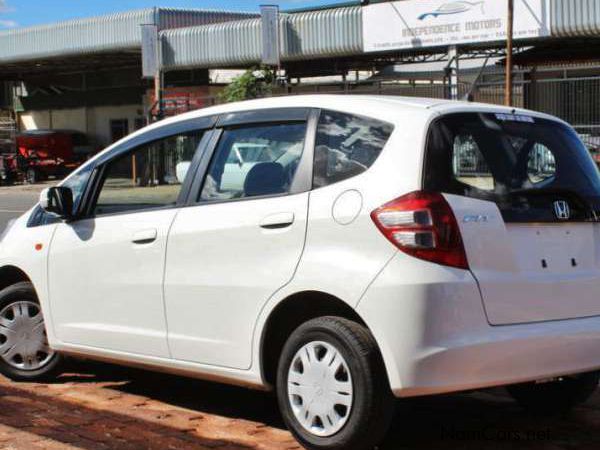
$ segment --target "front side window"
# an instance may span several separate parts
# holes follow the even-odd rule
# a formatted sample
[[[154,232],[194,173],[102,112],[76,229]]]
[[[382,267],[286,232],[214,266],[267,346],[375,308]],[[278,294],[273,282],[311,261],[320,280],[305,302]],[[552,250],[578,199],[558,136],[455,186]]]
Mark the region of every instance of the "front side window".
[[[289,192],[303,152],[306,132],[306,123],[288,123],[286,124],[273,124],[225,130],[215,151],[200,196],[201,201],[228,200],[270,195],[283,194]]]
[[[74,173],[69,177],[65,181],[62,185],[64,187],[70,188],[72,192],[73,196],[73,205],[74,213],[78,208],[82,197],[93,170],[93,165],[89,164],[80,169]]]
[[[187,134],[173,136],[146,144],[108,163],[105,169],[102,186],[94,210],[95,215],[120,213],[175,205],[192,160],[202,137],[202,133],[195,132]]]
[[[315,153],[313,183],[314,188],[321,187],[344,180],[362,173],[368,169],[376,160],[387,142],[393,130],[393,126],[387,123],[376,120],[338,112],[328,111],[323,111],[320,116],[315,147]]]
[[[61,185],[62,186],[71,189],[73,197],[73,214],[78,211],[82,198],[94,168],[93,164],[89,164],[80,168],[69,176]],[[28,222],[28,227],[32,227],[51,224],[59,221],[58,216],[46,212],[38,206],[32,214]]]

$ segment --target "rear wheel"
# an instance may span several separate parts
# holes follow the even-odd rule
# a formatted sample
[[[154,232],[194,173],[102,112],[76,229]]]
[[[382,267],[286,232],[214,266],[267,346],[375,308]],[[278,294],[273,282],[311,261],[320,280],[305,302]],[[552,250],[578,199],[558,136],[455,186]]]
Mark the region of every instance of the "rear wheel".
[[[567,412],[567,411],[590,398],[597,388],[600,378],[600,373],[594,372],[574,376],[562,377],[556,381],[541,383],[527,383],[506,387],[509,393],[520,405],[526,409],[539,414],[551,414]]]
[[[56,372],[62,357],[49,348],[47,340],[43,315],[34,290],[30,283],[22,282],[0,291],[0,373],[14,380],[33,381],[51,377]]]
[[[31,167],[27,169],[26,174],[26,179],[27,183],[32,184],[36,184],[39,180],[39,176],[38,172],[35,168]]]
[[[335,317],[322,317],[307,322],[294,331],[284,346],[278,367],[277,391],[280,408],[287,426],[304,447],[311,449],[343,449],[364,450],[371,449],[381,441],[387,431],[393,415],[394,402],[380,355],[373,337],[365,327],[346,319]]]

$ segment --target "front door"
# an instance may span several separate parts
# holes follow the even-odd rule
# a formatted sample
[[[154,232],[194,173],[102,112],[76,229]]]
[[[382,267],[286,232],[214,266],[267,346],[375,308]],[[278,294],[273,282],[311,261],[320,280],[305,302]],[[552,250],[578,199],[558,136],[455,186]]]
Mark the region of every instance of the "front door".
[[[253,332],[260,310],[273,294],[291,280],[301,256],[305,238],[308,203],[307,189],[295,189],[304,166],[306,121],[295,121],[286,123],[270,123],[224,129],[208,166],[207,175],[196,193],[194,206],[182,209],[175,220],[169,236],[165,282],[165,296],[170,348],[174,359],[235,368],[250,367]]]
[[[58,225],[51,245],[49,259],[49,283],[51,307],[56,336],[64,343],[157,357],[169,357],[162,289],[167,238],[169,229],[176,215],[181,185],[176,173],[177,166],[191,158],[200,143],[201,133],[194,132],[169,137],[140,146],[97,169],[102,174],[100,184],[87,218]]]

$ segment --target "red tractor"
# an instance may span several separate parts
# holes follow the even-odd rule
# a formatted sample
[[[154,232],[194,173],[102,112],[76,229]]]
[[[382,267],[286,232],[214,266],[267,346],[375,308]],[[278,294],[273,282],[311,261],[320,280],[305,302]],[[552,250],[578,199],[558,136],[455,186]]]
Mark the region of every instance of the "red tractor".
[[[16,153],[0,155],[0,179],[7,185],[21,180],[33,183],[44,180],[50,177],[62,178],[78,167],[94,153],[94,148],[90,145],[86,135],[78,131],[66,130],[34,130],[21,133],[16,138]]]

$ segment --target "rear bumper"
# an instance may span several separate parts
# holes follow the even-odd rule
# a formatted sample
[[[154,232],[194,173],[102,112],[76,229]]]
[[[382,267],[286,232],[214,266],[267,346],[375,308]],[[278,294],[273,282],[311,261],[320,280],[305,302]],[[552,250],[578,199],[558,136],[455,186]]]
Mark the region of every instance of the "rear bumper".
[[[487,322],[478,288],[470,273],[409,259],[406,255],[398,254],[368,289],[358,307],[358,311],[372,331],[382,352],[392,390],[397,397],[417,396],[460,391],[510,384],[596,370],[600,370],[600,317],[518,325],[492,326]]]

